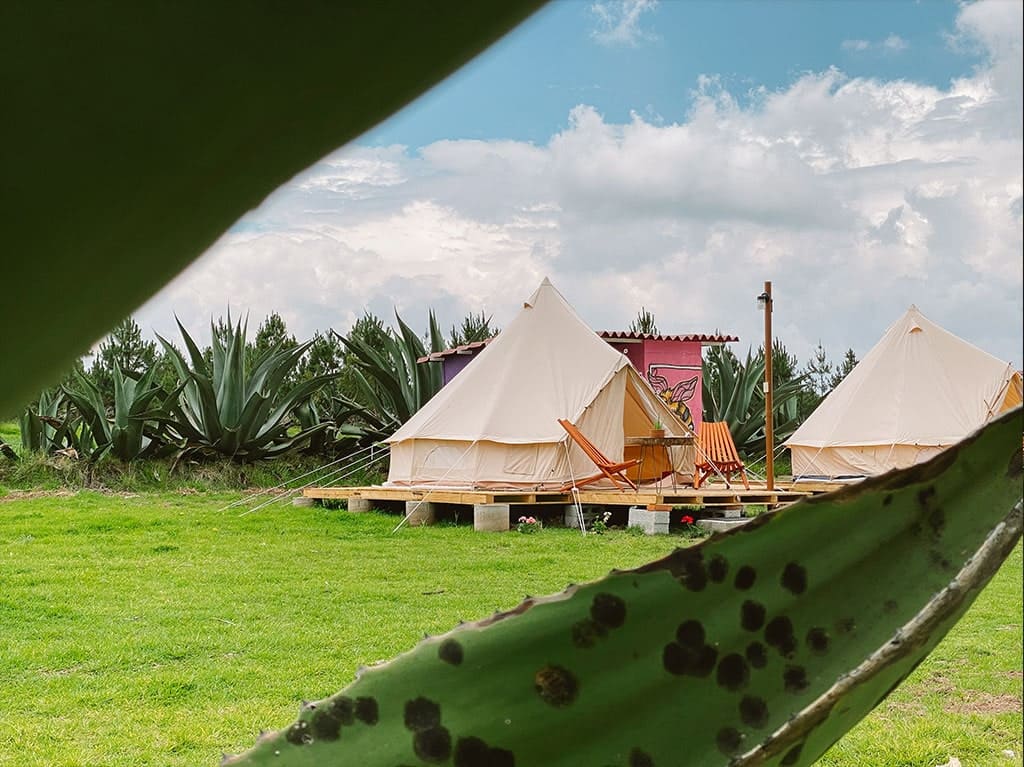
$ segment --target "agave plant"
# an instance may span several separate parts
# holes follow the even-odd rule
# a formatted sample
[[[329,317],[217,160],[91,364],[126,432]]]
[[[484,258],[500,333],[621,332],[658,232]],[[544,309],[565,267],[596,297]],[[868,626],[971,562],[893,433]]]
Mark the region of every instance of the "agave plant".
[[[319,424],[324,424],[324,428],[312,434],[305,452],[311,454],[327,454],[332,455],[345,454],[376,439],[369,430],[362,427],[362,419],[359,426],[347,423],[350,418],[367,415],[362,408],[354,407],[349,403],[333,398],[330,404],[334,405],[334,412],[324,412],[316,401],[316,397],[311,397],[293,409],[292,416],[300,429],[311,429]]]
[[[169,406],[169,429],[181,436],[187,450],[215,452],[240,461],[249,461],[276,456],[298,447],[327,427],[327,423],[314,424],[290,433],[294,422],[291,413],[310,398],[332,375],[319,376],[290,387],[284,384],[309,346],[310,341],[285,350],[276,345],[254,359],[250,370],[246,358],[245,347],[246,325],[240,322],[232,326],[229,319],[227,330],[222,333],[212,332],[212,359],[208,365],[202,352],[182,325],[178,323],[191,363],[191,368],[180,351],[162,337],[158,337],[183,384],[179,395]]]
[[[77,388],[63,387],[65,393],[81,415],[81,426],[79,434],[80,453],[94,462],[108,452],[124,462],[152,455],[169,444],[164,424],[170,416],[169,408],[179,392],[166,393],[156,381],[158,367],[154,364],[137,380],[123,373],[118,363],[112,367],[112,377],[114,404],[112,417],[108,417],[100,388],[89,378],[80,374],[76,376]]]
[[[418,364],[417,360],[444,348],[444,338],[433,312],[429,314],[430,350],[396,312],[399,334],[389,333],[382,340],[383,350],[376,349],[362,339],[339,337],[350,353],[349,363],[353,370],[353,378],[357,391],[354,401],[341,398],[339,404],[344,408],[348,408],[349,428],[353,433],[380,438],[388,436],[404,423],[440,390],[444,382],[440,363],[432,362]]]
[[[50,454],[70,448],[76,448],[76,423],[67,407],[67,398],[60,388],[53,390],[43,389],[36,400],[25,408],[19,418],[21,441],[23,450]]]
[[[704,421],[726,421],[739,451],[748,455],[763,451],[765,435],[765,402],[763,389],[765,362],[763,352],[753,356],[749,350],[745,361],[741,362],[720,347],[710,349],[704,363]],[[797,406],[804,379],[799,377],[776,385],[773,395],[774,432],[776,440],[780,442],[790,436],[799,424]]]

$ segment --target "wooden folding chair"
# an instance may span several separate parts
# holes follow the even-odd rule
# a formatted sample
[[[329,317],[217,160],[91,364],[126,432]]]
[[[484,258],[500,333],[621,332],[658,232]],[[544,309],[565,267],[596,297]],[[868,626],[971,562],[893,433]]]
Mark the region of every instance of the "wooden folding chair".
[[[578,488],[605,478],[611,480],[620,491],[625,489],[616,478],[617,476],[635,491],[636,486],[623,472],[641,462],[637,459],[626,460],[619,462],[610,461],[591,441],[584,436],[574,424],[564,419],[558,419],[559,423],[572,439],[595,465],[600,469],[600,473],[567,483],[562,488],[563,492],[574,486]]]
[[[729,480],[732,475],[739,473],[745,488],[749,490],[749,484],[745,469],[745,465],[740,458],[726,422],[702,422],[696,443],[697,449],[694,477],[694,488],[698,488],[713,474],[721,474],[725,479],[727,487],[731,487]]]

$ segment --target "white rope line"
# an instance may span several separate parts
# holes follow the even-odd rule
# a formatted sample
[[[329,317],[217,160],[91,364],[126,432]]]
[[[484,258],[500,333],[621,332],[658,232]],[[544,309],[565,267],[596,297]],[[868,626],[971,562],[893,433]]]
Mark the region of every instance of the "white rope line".
[[[579,488],[577,487],[568,448],[568,437],[562,443],[565,451],[571,482],[571,493],[576,511],[578,520],[582,535],[586,537],[586,531],[585,520],[579,496]]]
[[[766,481],[766,477],[760,474],[754,470],[747,467],[747,473],[761,481]],[[773,451],[773,460],[786,448],[784,444],[778,444]],[[766,460],[767,454],[763,454],[751,463],[759,463]]]
[[[422,503],[424,503],[433,491],[432,487],[412,508],[392,531],[392,535],[399,530],[417,510]],[[474,440],[459,458],[438,481],[437,485],[443,485],[444,481],[449,475],[461,462],[479,440],[479,438]]]
[[[372,454],[353,464],[348,464],[332,472],[318,477],[299,487],[290,489],[280,496],[276,496],[254,508],[238,516],[242,516],[275,503],[285,503],[293,496],[312,485],[322,483],[331,479],[343,480],[353,475],[368,469],[377,460]]]
[[[372,449],[376,445],[372,444],[367,447],[346,455],[338,459],[299,475],[288,479],[276,486],[271,488],[267,488],[255,493],[250,493],[220,509],[218,509],[218,513],[250,501],[256,498],[283,488],[291,482],[301,479],[305,477],[323,470],[342,461],[350,460],[354,456]]]
[[[380,459],[372,455],[365,457],[356,465],[349,464],[303,486],[292,491],[303,490],[311,485],[330,479],[345,479],[353,475],[367,470]],[[342,476],[337,477],[338,473]]]

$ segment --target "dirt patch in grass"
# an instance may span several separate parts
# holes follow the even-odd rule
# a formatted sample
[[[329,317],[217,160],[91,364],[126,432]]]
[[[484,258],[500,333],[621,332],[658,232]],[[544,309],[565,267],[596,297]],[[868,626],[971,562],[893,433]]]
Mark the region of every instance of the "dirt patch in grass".
[[[944,695],[948,695],[958,688],[952,679],[940,673],[930,675],[922,686],[926,691]]]
[[[925,716],[928,712],[927,707],[922,704],[913,702],[895,701],[891,700],[887,702],[887,709],[895,713],[910,714],[917,716]]]
[[[1019,696],[1008,694],[994,695],[986,692],[974,690],[964,690],[960,700],[948,704],[943,708],[947,713],[960,714],[995,714],[1021,712],[1022,708],[1022,702]]]
[[[71,497],[77,495],[77,491],[62,489],[57,490],[7,490],[6,494],[0,496],[0,503],[6,502],[44,498],[50,498]]]

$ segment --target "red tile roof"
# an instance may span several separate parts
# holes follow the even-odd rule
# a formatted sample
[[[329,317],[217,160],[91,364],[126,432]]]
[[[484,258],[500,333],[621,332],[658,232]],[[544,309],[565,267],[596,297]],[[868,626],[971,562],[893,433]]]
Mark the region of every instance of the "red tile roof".
[[[717,343],[738,342],[739,338],[733,335],[711,334],[679,334],[673,335],[636,333],[628,331],[600,331],[598,335],[607,340],[645,340],[668,341],[679,341],[709,343]]]
[[[709,344],[732,342],[740,341],[738,337],[732,335],[710,334],[659,335],[634,333],[627,331],[600,331],[597,335],[606,340],[647,340],[699,342]],[[417,363],[424,363],[430,361],[442,361],[450,356],[472,354],[488,344],[493,338],[485,340],[473,342],[429,354],[417,359]]]
[[[421,358],[417,359],[417,363],[423,363],[429,361],[441,361],[448,357],[463,354],[469,354],[487,345],[492,339],[485,339],[487,340],[467,343],[456,347],[432,353]]]

